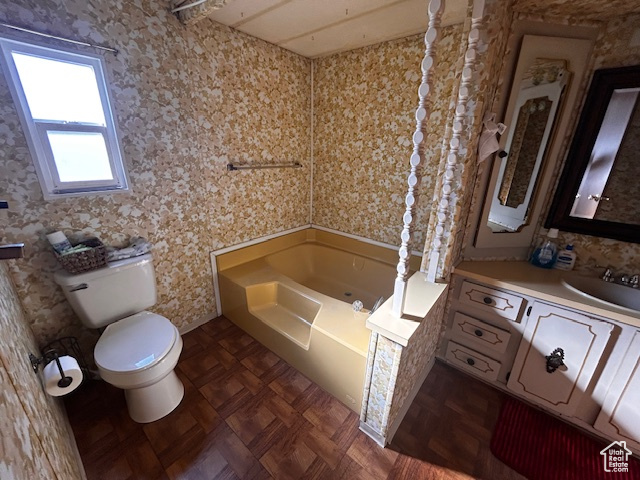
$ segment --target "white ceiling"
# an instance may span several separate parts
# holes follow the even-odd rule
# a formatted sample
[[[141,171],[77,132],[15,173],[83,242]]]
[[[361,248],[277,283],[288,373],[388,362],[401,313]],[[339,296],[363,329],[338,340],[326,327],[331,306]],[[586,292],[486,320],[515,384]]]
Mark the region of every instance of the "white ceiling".
[[[307,57],[314,58],[425,32],[428,24],[427,0],[227,0],[225,5],[208,16],[213,20]],[[442,20],[443,26],[462,22],[466,16],[467,0],[448,0]]]

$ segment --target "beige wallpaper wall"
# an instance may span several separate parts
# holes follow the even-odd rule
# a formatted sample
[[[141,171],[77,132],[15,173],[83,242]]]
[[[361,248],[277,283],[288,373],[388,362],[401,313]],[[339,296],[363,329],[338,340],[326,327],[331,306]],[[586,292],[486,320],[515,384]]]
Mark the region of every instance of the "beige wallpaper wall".
[[[409,160],[413,146],[411,138],[415,130],[415,112],[418,103],[417,88],[421,79],[420,63],[424,54],[424,39],[421,34],[404,39],[380,44],[316,60],[314,75],[314,152],[313,223],[394,245],[399,245],[407,186],[406,178],[410,169]],[[420,250],[423,244],[445,127],[448,120],[449,103],[454,86],[457,82],[456,73],[463,24],[442,28],[435,74],[434,104],[429,126],[425,168],[417,217],[414,249]]]
[[[32,370],[28,358],[29,351],[37,355],[38,349],[19,302],[18,296],[7,270],[7,261],[2,261],[0,267],[0,360],[0,478],[18,480],[44,479],[73,480],[84,478],[84,470],[79,460],[74,440],[69,430],[66,415],[60,401],[45,394],[39,379]]]
[[[119,49],[118,55],[103,54],[133,193],[44,201],[21,127],[4,77],[0,75],[0,195],[10,201],[11,212],[0,230],[0,241],[26,242],[26,258],[11,265],[11,272],[39,343],[67,334],[82,336],[84,346],[96,340],[78,322],[52,277],[56,262],[42,233],[49,228],[97,235],[108,244],[123,245],[131,235],[143,235],[153,243],[159,298],[154,310],[172,320],[179,328],[215,313],[209,254],[212,250],[308,223],[309,211],[310,60],[206,20],[186,29],[167,9],[166,3],[149,0],[104,2],[100,0],[8,0],[0,3],[0,19],[69,37],[104,44]],[[227,162],[287,162],[296,160],[304,164],[302,169],[226,172]]]
[[[618,12],[634,10],[640,13],[640,4],[634,3],[627,0],[609,0],[605,2],[597,0],[546,0],[542,9],[539,0],[514,0],[513,7],[517,12],[524,12],[529,14],[538,15],[542,12],[549,17],[575,16],[577,11],[582,18],[598,20],[615,16]]]

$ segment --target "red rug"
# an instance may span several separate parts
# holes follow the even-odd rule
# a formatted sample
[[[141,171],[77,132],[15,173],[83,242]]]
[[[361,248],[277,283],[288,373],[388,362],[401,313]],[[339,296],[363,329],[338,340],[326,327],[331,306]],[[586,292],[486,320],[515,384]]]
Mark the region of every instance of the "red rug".
[[[604,457],[599,453],[609,444],[589,438],[578,430],[555,418],[509,397],[502,406],[492,437],[490,447],[493,454],[505,464],[531,480],[640,480],[640,461],[628,456],[628,472],[604,472]]]

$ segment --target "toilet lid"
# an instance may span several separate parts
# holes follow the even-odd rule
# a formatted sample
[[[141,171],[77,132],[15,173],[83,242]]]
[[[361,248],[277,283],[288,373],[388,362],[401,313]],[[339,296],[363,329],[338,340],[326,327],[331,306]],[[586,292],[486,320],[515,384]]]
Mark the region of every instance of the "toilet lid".
[[[108,326],[98,341],[94,350],[94,357],[98,367],[114,372],[131,372],[147,368],[165,356],[174,344],[177,333],[175,326],[165,317],[145,311],[120,320]]]

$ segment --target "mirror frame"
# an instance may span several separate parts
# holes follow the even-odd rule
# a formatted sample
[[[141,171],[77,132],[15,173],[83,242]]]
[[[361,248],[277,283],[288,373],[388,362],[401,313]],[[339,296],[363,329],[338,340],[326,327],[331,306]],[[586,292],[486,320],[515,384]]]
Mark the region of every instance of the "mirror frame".
[[[548,151],[546,164],[539,173],[538,190],[532,201],[531,219],[528,225],[514,233],[493,233],[487,224],[492,195],[488,192],[494,192],[499,171],[495,159],[486,159],[486,167],[482,167],[474,195],[476,199],[468,232],[474,238],[467,243],[464,256],[475,259],[486,258],[526,258],[540,222],[544,219],[546,214],[547,200],[551,195],[555,172],[562,155],[563,139],[571,130],[571,112],[578,108],[582,101],[579,87],[580,83],[587,79],[589,59],[594,43],[594,38],[575,38],[529,34],[524,27],[511,41],[510,59],[503,67],[502,75],[508,75],[512,80],[503,84],[499,98],[495,108],[505,113],[500,118],[512,118],[518,89],[514,89],[511,85],[519,85],[525,70],[537,58],[545,58],[569,61],[568,68],[572,76],[572,80],[566,89],[562,108],[553,130],[553,136],[547,147]],[[504,149],[507,138],[506,134],[500,138],[500,148]]]
[[[619,240],[634,243],[640,243],[640,225],[635,225],[602,220],[571,217],[570,213],[577,193],[590,160],[591,154],[607,108],[614,90],[619,89],[640,87],[640,65],[637,66],[603,69],[595,71],[592,80],[561,176],[557,185],[545,226],[547,228],[556,228],[565,231]]]
[[[526,85],[523,78],[518,87],[515,98],[515,103],[505,145],[505,156],[500,163],[495,165],[498,170],[498,174],[493,192],[487,191],[487,196],[491,196],[491,202],[489,206],[488,220],[491,221],[492,215],[503,218],[507,217],[520,222],[519,228],[513,229],[511,233],[520,231],[530,223],[530,214],[535,206],[535,202],[539,188],[541,173],[549,162],[549,144],[553,142],[555,128],[562,113],[563,102],[572,74],[568,68],[569,61],[562,59],[556,59],[536,58],[535,60],[545,60],[557,63],[561,61],[564,65],[556,81],[539,85]],[[521,110],[527,101],[540,99],[547,98],[551,103],[540,143],[536,152],[536,158],[531,173],[523,201],[515,207],[508,206],[500,201],[500,191],[508,163],[513,157],[513,142]],[[537,65],[533,63],[526,69],[527,74]]]

